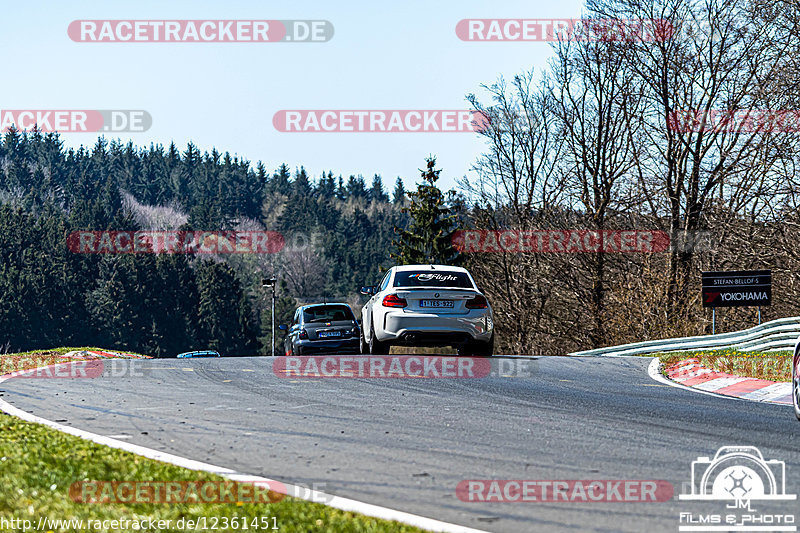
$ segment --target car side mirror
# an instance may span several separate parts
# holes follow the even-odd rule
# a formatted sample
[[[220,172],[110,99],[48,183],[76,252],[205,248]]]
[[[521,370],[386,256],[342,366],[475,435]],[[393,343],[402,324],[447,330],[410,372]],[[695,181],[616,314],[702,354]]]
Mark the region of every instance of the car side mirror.
[[[375,286],[363,286],[365,287],[361,287],[360,292],[361,294],[370,296],[375,294]]]
[[[278,324],[278,329],[282,331],[286,331],[288,330],[288,326],[285,324],[280,324],[279,326]]]

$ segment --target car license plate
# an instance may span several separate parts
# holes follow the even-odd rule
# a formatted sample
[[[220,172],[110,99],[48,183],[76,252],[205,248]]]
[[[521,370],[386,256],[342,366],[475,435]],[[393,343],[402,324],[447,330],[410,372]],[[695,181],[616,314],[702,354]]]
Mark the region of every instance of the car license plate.
[[[453,308],[455,303],[451,300],[420,300],[420,307],[429,308]]]
[[[322,331],[318,333],[319,338],[337,337],[341,337],[341,332],[339,331]]]

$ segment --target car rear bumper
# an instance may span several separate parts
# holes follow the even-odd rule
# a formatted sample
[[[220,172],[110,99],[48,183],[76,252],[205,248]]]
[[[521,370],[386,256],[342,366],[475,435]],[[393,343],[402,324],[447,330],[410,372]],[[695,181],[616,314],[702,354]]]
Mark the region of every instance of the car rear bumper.
[[[423,346],[449,345],[477,341],[487,342],[491,339],[493,332],[493,322],[491,312],[487,310],[475,310],[463,315],[445,315],[429,313],[411,313],[400,311],[391,311],[384,314],[382,327],[376,328],[376,337],[383,342]]]
[[[322,340],[301,340],[296,343],[295,355],[307,355],[327,353],[360,353],[359,340],[356,336],[352,338],[331,340],[330,339]]]

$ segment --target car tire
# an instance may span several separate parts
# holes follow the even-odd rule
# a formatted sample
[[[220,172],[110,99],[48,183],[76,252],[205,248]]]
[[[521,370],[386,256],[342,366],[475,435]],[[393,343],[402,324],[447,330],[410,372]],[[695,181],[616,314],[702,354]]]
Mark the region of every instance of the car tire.
[[[466,343],[457,347],[457,352],[459,356],[468,356],[491,357],[494,351],[494,336],[493,334],[489,341],[485,342],[474,342]]]
[[[362,354],[369,354],[369,346],[366,341],[364,337],[364,334],[363,329],[360,329],[359,338],[359,353]]]
[[[490,357],[494,355],[494,343],[495,339],[493,334],[489,341],[484,343],[480,343],[478,347],[477,354],[475,355],[486,357]]]
[[[370,355],[389,355],[390,347],[388,343],[380,342],[375,335],[374,328],[371,321],[370,331],[369,350]]]
[[[793,359],[792,378],[792,394],[794,410],[796,418],[800,421],[800,356],[796,355]]]

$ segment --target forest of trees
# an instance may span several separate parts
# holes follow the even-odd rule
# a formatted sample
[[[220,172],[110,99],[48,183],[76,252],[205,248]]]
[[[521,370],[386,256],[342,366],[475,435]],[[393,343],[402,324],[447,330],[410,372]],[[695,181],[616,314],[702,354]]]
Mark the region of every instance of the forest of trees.
[[[360,286],[379,275],[380,266],[387,266],[394,226],[404,226],[405,191],[401,180],[388,192],[377,174],[368,184],[362,176],[335,177],[331,171],[312,180],[302,168],[293,172],[283,164],[271,174],[262,166],[215,151],[204,153],[190,143],[183,152],[174,146],[143,149],[99,139],[92,149],[66,149],[57,134],[23,133],[12,130],[3,135],[0,150],[0,347],[4,351],[71,345],[98,345],[166,357],[190,349],[217,349],[226,355],[268,353],[269,298],[260,285],[262,276],[279,276],[277,320],[286,320],[296,304],[323,298],[354,299]],[[78,254],[68,250],[66,236],[78,230],[209,230],[268,230],[283,233],[286,245],[280,253],[250,255],[122,254]]]

